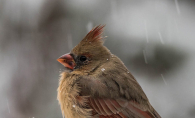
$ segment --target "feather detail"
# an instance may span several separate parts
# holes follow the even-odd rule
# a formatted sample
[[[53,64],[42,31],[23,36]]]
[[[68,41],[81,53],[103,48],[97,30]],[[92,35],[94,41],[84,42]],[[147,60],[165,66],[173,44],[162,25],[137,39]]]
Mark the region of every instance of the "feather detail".
[[[132,106],[132,102],[136,102],[134,101],[130,101],[123,99],[118,99],[100,98],[93,98],[89,97],[88,100],[89,100],[89,104],[92,108],[96,116],[99,116],[99,118],[132,118],[130,117],[137,118],[161,118],[158,114],[158,113],[151,112],[147,110],[143,110],[138,108],[133,105]]]
[[[58,90],[58,94],[57,98],[61,106],[62,114],[64,116],[68,118],[86,118],[86,116],[91,116],[91,112],[92,110],[88,108],[87,104],[88,100],[88,96],[79,96],[80,90],[80,88],[77,82],[77,78],[76,77],[69,74],[70,73],[63,72],[61,75],[59,86],[57,92]]]
[[[103,39],[102,35],[105,25],[99,25],[95,27],[86,35],[86,37],[81,41],[90,42],[88,43],[92,42],[101,41],[102,37]]]

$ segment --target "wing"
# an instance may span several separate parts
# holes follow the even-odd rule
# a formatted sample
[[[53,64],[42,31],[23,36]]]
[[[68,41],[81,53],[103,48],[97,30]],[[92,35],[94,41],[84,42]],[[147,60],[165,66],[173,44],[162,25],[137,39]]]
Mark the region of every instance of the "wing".
[[[131,101],[130,102],[126,100],[122,99],[118,99],[100,98],[89,98],[89,103],[91,107],[93,110],[93,116],[98,116],[100,118],[161,118],[157,116],[159,115],[157,114],[151,113],[147,111],[143,111],[136,107],[135,106],[134,104],[136,104],[135,102]]]
[[[122,63],[119,59],[115,58],[112,62],[112,66],[107,63],[93,70],[93,76],[87,75],[88,76],[83,76],[78,82],[80,86],[81,90],[80,95],[83,96],[89,96],[88,102],[90,106],[93,110],[93,116],[97,115],[101,118],[161,118],[155,110],[150,104],[148,100],[148,99],[140,86],[134,78],[128,71],[127,69]],[[102,68],[104,68],[104,71],[101,71]]]

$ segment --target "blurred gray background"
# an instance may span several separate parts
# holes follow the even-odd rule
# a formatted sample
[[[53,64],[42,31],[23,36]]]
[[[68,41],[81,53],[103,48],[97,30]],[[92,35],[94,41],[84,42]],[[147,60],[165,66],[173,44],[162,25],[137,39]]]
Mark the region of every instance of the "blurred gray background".
[[[100,24],[106,24],[104,36],[108,36],[105,44],[111,51],[114,54],[121,58],[132,74],[135,76],[145,92],[153,106],[163,118],[195,118],[195,25],[195,0],[103,0],[0,0],[0,95],[0,118],[62,118],[60,107],[57,100],[57,94],[56,90],[58,86],[59,72],[65,68],[56,61],[58,57],[70,51],[72,47],[76,46],[79,42],[87,33],[93,27]]]

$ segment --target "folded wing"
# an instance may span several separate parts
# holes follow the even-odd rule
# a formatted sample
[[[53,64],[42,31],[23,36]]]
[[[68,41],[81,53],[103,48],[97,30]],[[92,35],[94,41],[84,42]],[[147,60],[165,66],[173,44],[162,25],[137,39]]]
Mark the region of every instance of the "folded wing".
[[[135,106],[136,103],[132,101],[128,101],[123,99],[117,99],[99,98],[88,98],[89,102],[89,104],[93,110],[93,116],[98,116],[100,118],[160,118],[160,117],[153,115],[148,111],[143,111],[139,109],[139,108]]]

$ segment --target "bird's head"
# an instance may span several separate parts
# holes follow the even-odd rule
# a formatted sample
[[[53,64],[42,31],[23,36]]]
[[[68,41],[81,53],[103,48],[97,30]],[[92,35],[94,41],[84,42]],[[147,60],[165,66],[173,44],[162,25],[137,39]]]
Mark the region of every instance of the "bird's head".
[[[100,25],[91,30],[85,37],[77,46],[72,49],[70,53],[63,55],[59,58],[57,60],[63,65],[67,68],[73,71],[79,71],[88,72],[92,71],[103,63],[105,63],[110,59],[111,55],[110,51],[104,46],[103,45],[104,41],[101,39],[103,39],[102,35],[104,26]]]

